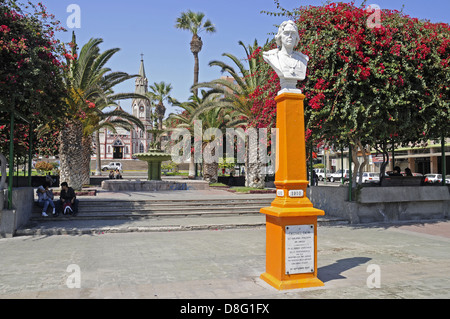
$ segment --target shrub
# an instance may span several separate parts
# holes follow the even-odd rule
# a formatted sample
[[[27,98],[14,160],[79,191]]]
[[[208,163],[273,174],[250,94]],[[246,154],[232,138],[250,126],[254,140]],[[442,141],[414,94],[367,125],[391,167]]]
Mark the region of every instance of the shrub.
[[[42,161],[37,163],[36,163],[35,167],[38,171],[49,172],[53,170],[54,168],[53,164],[46,162]]]

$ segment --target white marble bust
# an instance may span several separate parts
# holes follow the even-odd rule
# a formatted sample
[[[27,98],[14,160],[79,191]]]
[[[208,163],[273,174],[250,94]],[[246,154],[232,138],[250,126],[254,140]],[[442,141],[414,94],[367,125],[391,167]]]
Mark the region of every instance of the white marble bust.
[[[278,94],[281,94],[286,92],[293,93],[303,93],[296,86],[298,81],[302,81],[306,78],[306,74],[309,57],[299,52],[294,51],[300,40],[297,26],[293,21],[289,20],[282,23],[275,38],[278,48],[270,51],[264,52],[263,55],[264,60],[271,66],[280,78],[281,90]]]

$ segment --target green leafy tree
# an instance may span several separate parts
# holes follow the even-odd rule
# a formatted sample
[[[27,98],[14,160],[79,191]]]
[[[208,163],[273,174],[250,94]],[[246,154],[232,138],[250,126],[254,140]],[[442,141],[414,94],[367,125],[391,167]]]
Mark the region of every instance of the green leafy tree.
[[[46,122],[58,123],[65,113],[65,106],[62,102],[66,92],[63,80],[64,56],[68,54],[63,43],[56,39],[55,34],[63,29],[53,15],[49,14],[41,3],[37,5],[30,2],[25,4],[11,0],[0,0],[0,141],[0,152],[9,155],[10,130],[13,129],[9,126],[11,113],[15,113],[14,141],[15,155],[22,157],[28,154],[29,144],[30,124],[34,131]],[[34,150],[38,147],[34,138]],[[53,125],[53,130],[57,130],[57,125]],[[23,118],[28,119],[27,123],[23,122]]]
[[[378,148],[385,154],[393,144],[415,144],[443,134],[448,136],[449,108],[448,66],[450,33],[448,25],[433,23],[412,18],[398,11],[384,10],[380,12],[381,24],[372,28],[367,23],[373,11],[347,3],[330,3],[322,6],[301,7],[292,11],[281,9],[281,14],[294,19],[299,29],[300,43],[296,49],[311,57],[308,67],[307,79],[299,84],[306,97],[305,109],[308,128],[308,138],[329,144],[342,145],[352,145],[354,162],[361,172],[367,160],[366,158],[361,166],[357,159],[358,150],[365,156],[367,145]],[[264,109],[266,94],[262,88],[259,96],[254,96],[254,111],[269,117],[275,107]],[[276,44],[272,43],[266,48],[276,48]],[[272,72],[273,79],[280,81]]]

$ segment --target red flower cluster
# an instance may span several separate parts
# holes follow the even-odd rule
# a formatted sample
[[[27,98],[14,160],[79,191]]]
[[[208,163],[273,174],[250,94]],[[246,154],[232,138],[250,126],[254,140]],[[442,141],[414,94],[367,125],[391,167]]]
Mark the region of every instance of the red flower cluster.
[[[65,52],[64,57],[68,60],[72,60],[72,61],[76,59],[76,57],[71,55],[72,54],[66,53]]]
[[[276,104],[275,99],[277,92],[281,89],[278,76],[274,71],[270,71],[269,78],[267,82],[264,86],[260,86],[256,88],[254,92],[250,94],[249,98],[253,103],[252,113],[254,114],[254,122],[250,125],[258,128],[275,127],[276,123]]]
[[[96,107],[96,104],[88,100],[85,101],[88,106],[89,109],[92,109]]]
[[[5,25],[1,25],[0,28],[0,32],[4,33],[5,34],[11,31],[9,27]]]
[[[417,135],[415,131],[407,129],[407,125],[420,126],[405,122],[405,127],[389,128],[393,124],[401,126],[403,122],[398,120],[400,111],[408,119],[418,120],[417,109],[409,105],[421,104],[421,115],[428,106],[434,107],[436,99],[450,100],[450,89],[444,89],[441,84],[450,81],[450,25],[419,21],[395,10],[381,10],[381,26],[372,29],[366,24],[372,13],[351,3],[331,3],[323,6],[315,6],[301,7],[295,10],[299,29],[300,43],[296,49],[311,57],[308,67],[307,78],[297,86],[306,94],[305,111],[311,135],[332,139],[337,138],[347,138],[349,133],[354,134],[364,132],[365,136],[372,137],[371,128],[376,127],[385,137],[394,136]],[[253,112],[261,123],[273,125],[276,105],[270,99],[279,89],[278,78],[274,79],[269,73],[269,81],[255,90],[250,98],[253,102]],[[442,118],[449,119],[448,106],[439,111]],[[262,51],[272,49],[276,46],[272,40]],[[374,126],[375,121],[386,126],[382,127]],[[252,56],[258,60],[259,51]],[[437,112],[428,112],[437,118]],[[376,112],[377,120],[370,115]]]

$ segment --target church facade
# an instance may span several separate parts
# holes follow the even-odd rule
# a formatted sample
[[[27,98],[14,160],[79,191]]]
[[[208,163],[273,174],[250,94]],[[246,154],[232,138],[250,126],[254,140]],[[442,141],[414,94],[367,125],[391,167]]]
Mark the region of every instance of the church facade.
[[[106,129],[100,130],[100,148],[101,160],[109,161],[126,160],[133,160],[133,154],[140,153],[144,153],[148,151],[150,142],[152,141],[152,134],[147,131],[153,129],[151,105],[148,100],[138,99],[134,99],[132,102],[132,115],[140,119],[145,127],[145,131],[135,126],[130,132],[122,128],[116,128],[116,132]],[[148,91],[148,81],[145,72],[144,62],[142,58],[139,73],[139,77],[136,78],[135,83],[135,93],[145,95]],[[95,153],[91,159],[94,160],[96,159]]]

